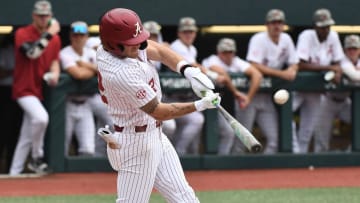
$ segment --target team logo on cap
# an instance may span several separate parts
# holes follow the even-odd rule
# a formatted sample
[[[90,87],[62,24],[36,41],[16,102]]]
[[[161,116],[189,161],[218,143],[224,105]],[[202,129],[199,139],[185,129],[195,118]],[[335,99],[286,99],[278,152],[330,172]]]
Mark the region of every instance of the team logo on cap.
[[[137,37],[142,31],[139,23],[138,21],[135,25],[136,30],[135,31],[135,35],[134,33],[133,37]]]
[[[139,99],[144,99],[146,96],[146,91],[143,89],[141,89],[136,92],[136,97]]]

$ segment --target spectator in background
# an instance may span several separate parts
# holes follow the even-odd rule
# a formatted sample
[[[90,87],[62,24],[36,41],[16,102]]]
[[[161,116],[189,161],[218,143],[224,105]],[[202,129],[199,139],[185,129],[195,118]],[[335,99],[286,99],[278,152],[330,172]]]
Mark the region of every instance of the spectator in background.
[[[265,19],[267,31],[263,32],[257,33],[251,37],[248,49],[247,60],[265,76],[275,77],[285,80],[291,81],[295,79],[297,72],[299,60],[297,56],[294,44],[290,36],[286,33],[284,33],[285,17],[284,12],[278,9],[271,9],[267,14]],[[266,145],[264,149],[264,154],[272,154],[278,151],[278,139],[279,131],[278,114],[272,99],[272,93],[261,93],[256,94],[247,108],[242,109],[238,106],[236,106],[236,118],[249,130],[253,129],[254,122],[256,121],[266,139]],[[241,143],[236,140],[234,148],[235,152],[241,151]]]
[[[318,125],[315,130],[314,139],[316,140],[315,143],[317,143],[314,147],[314,152],[325,152],[329,150],[330,146],[330,140],[332,133],[333,123],[334,119],[338,118],[343,121],[349,124],[351,123],[351,103],[350,92],[326,92],[321,98],[321,107]],[[350,79],[351,82],[360,82],[360,39],[358,35],[347,35],[344,40],[344,48],[346,57],[342,58],[340,65],[345,76]]]
[[[224,86],[229,89],[232,93],[235,99],[235,105],[241,108],[246,108],[250,103],[255,94],[258,89],[261,82],[262,76],[260,72],[254,67],[247,62],[239,58],[236,54],[236,44],[235,40],[228,38],[223,38],[218,41],[217,47],[217,54],[209,56],[202,61],[202,66],[213,72],[214,78],[217,85]],[[233,130],[229,124],[222,115],[223,114],[218,113],[220,139],[218,147],[218,155],[225,155],[230,154],[234,141],[236,137]],[[245,75],[250,77],[250,86],[247,94],[240,92],[233,84],[231,79],[227,73],[229,72],[232,73],[244,73]]]
[[[71,143],[73,133],[75,133],[79,146],[78,151],[78,155],[94,155],[95,151],[95,122],[91,107],[89,103],[89,99],[92,95],[76,94],[72,94],[67,96],[65,115],[66,113],[65,132],[65,154],[69,154],[69,147]],[[72,77],[76,80],[87,80],[96,76],[97,69],[95,64],[96,58],[96,52],[92,49],[84,46],[88,38],[88,27],[86,23],[82,21],[76,21],[71,24],[70,29],[70,40],[71,44],[63,48],[60,53],[60,59],[64,70]]]
[[[334,31],[330,30],[330,26],[335,24],[335,22],[332,18],[330,11],[326,9],[319,9],[315,11],[313,18],[314,28],[305,30],[299,34],[297,45],[297,52],[300,59],[299,70],[304,71],[314,71],[318,72],[329,71],[334,71],[335,75],[334,82],[340,82],[342,71],[340,65],[340,61],[343,59],[344,55],[338,34]],[[294,94],[293,111],[299,109],[300,117],[299,129],[297,133],[300,153],[304,153],[308,152],[309,144],[319,119],[321,98],[321,92],[297,92]],[[315,141],[314,145],[316,149],[320,143]]]
[[[175,119],[176,123],[176,129],[174,141],[175,148],[179,155],[192,154],[198,154],[201,137],[202,130],[205,119],[202,112],[194,112]],[[183,57],[190,65],[199,67],[200,66],[197,61],[197,50],[193,44],[195,39],[197,35],[198,28],[194,19],[190,17],[182,17],[179,22],[177,35],[179,35],[177,39],[171,43],[170,48]],[[187,92],[176,92],[169,94],[169,102],[173,102],[177,101],[186,102],[192,101],[197,98],[193,92],[189,91]]]
[[[44,153],[43,148],[45,132],[49,121],[49,115],[41,102],[43,99],[42,89],[44,74],[49,71],[51,76],[47,78],[48,84],[52,86],[56,85],[58,81],[60,72],[59,59],[59,53],[61,46],[60,38],[57,34],[60,30],[60,24],[54,19],[52,19],[52,11],[51,4],[47,1],[42,0],[35,2],[32,14],[32,24],[19,28],[15,34],[15,64],[13,90],[13,97],[24,111],[24,115],[19,138],[10,169],[10,175],[17,175],[21,173],[30,150],[31,148],[31,159],[27,167],[34,172],[41,173],[48,171],[48,166],[44,161]]]
[[[161,32],[161,27],[157,22],[153,21],[147,21],[143,23],[144,30],[145,28],[150,34],[149,40],[152,40],[167,46],[169,46],[169,44],[168,43],[163,41],[163,38]],[[176,128],[176,124],[175,119],[171,119],[169,120],[163,121],[162,129],[164,133],[165,134],[171,139],[173,139]],[[151,64],[153,64],[159,72],[161,70],[161,66],[162,64],[158,61],[151,61]],[[163,96],[162,99],[164,102],[168,102],[167,94],[163,92]]]
[[[21,125],[22,111],[17,102],[13,100],[11,94],[13,82],[13,73],[15,61],[14,52],[14,47],[13,43],[14,39],[13,33],[9,34],[3,35],[0,36],[0,105],[0,123],[2,131],[0,137],[0,155],[1,165],[5,168],[0,168],[0,173],[8,173],[10,166],[11,160],[13,156],[19,133]]]

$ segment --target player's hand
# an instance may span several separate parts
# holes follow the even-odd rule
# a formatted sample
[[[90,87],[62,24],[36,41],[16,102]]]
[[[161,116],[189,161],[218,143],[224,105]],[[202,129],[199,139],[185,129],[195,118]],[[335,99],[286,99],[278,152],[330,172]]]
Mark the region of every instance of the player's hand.
[[[189,67],[185,69],[184,74],[186,78],[190,81],[192,88],[195,94],[199,97],[203,97],[202,95],[204,92],[211,91],[215,88],[213,83],[206,75],[201,72],[200,68],[190,67]]]
[[[296,77],[297,73],[298,72],[294,69],[289,68],[283,71],[282,79],[289,81],[293,81]]]
[[[60,32],[60,25],[58,21],[54,18],[53,17],[49,23],[49,26],[47,32],[51,34],[52,35],[54,35]]]
[[[238,103],[241,109],[243,109],[247,107],[250,103],[250,98],[245,94],[239,91],[238,91],[234,93],[234,96]]]
[[[194,102],[195,107],[197,111],[202,111],[206,109],[211,109],[216,108],[219,104],[220,106],[221,98],[219,95],[219,93],[214,93],[210,92],[212,93],[207,93],[202,99]]]
[[[43,77],[43,78],[49,86],[55,86],[59,83],[58,82],[60,75],[56,73],[52,72],[48,72],[44,74]]]
[[[107,125],[103,128],[99,128],[97,134],[108,144],[111,149],[120,149],[120,145],[118,144],[114,135],[110,130],[108,125]]]

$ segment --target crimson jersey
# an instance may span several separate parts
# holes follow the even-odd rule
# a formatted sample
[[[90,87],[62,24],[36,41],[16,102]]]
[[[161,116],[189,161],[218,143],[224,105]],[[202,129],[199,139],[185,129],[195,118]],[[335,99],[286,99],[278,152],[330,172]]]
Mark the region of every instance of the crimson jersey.
[[[37,97],[41,100],[43,99],[42,88],[42,78],[45,72],[49,71],[52,61],[59,60],[59,54],[61,47],[61,43],[60,39],[58,35],[54,35],[45,49],[39,58],[35,59],[29,59],[25,54],[20,51],[20,48],[23,43],[30,42],[35,42],[40,38],[41,34],[33,25],[29,25],[18,29],[15,34],[15,66],[14,73],[13,94],[13,98],[16,99],[20,97],[29,95],[33,95]]]

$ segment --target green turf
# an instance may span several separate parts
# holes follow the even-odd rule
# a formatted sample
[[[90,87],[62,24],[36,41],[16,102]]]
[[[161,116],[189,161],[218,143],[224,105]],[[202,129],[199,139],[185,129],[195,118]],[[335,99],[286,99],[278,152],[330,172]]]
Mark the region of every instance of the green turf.
[[[313,189],[284,189],[262,190],[250,190],[228,191],[204,192],[198,192],[197,194],[201,202],[206,203],[239,203],[243,202],[250,203],[257,203],[261,202],[268,203],[344,203],[360,203],[360,188],[315,188]],[[0,203],[79,203],[107,203],[115,202],[115,195],[91,195],[87,196],[51,196],[43,197],[0,197]],[[165,203],[165,200],[158,194],[153,194],[150,203]]]

